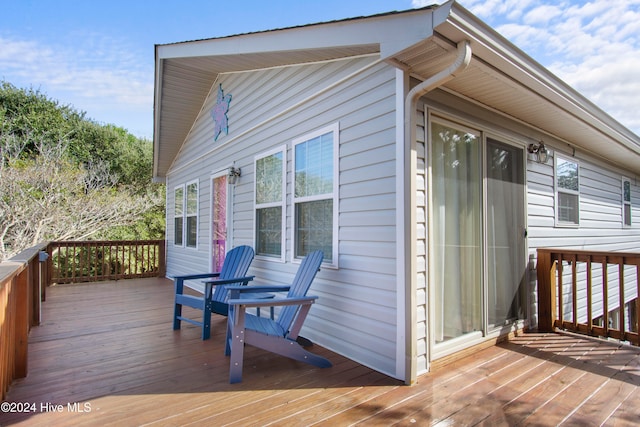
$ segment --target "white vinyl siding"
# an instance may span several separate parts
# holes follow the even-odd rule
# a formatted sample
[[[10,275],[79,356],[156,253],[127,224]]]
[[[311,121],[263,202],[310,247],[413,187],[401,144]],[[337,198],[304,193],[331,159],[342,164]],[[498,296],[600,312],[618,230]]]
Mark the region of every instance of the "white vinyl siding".
[[[427,371],[429,363],[427,355],[428,347],[428,322],[427,297],[428,293],[427,268],[428,243],[427,228],[427,177],[426,138],[425,107],[423,102],[419,102],[417,106],[416,124],[417,128],[416,135],[417,139],[416,148],[417,159],[416,176],[416,199],[417,209],[416,216],[417,262],[416,309],[417,370],[419,374]]]
[[[167,177],[168,189],[178,183],[200,178],[200,226],[198,251],[169,246],[167,257],[167,275],[203,272],[209,264],[207,242],[210,224],[208,182],[211,173],[233,165],[242,169],[242,176],[231,189],[233,200],[229,227],[233,227],[233,239],[229,247],[255,243],[255,158],[278,149],[286,143],[285,262],[272,262],[266,257],[256,256],[250,268],[256,283],[289,283],[299,264],[290,262],[293,258],[293,140],[339,123],[339,145],[336,149],[335,173],[339,176],[339,185],[334,194],[340,228],[335,233],[335,261],[340,267],[323,266],[308,294],[320,296],[305,322],[302,335],[325,347],[386,374],[396,376],[397,329],[396,194],[395,69],[370,56],[311,64],[221,75],[204,101],[201,112]],[[228,112],[229,134],[221,133],[217,141],[213,141],[213,123],[209,115],[219,83],[233,99]]]
[[[555,161],[547,165],[541,165],[534,162],[528,162],[528,180],[529,252],[535,266],[535,252],[537,248],[547,247],[560,248],[564,247],[584,250],[640,252],[640,229],[632,227],[621,227],[621,201],[624,197],[619,171],[613,166],[605,164],[581,153],[575,157],[579,163],[580,191],[580,227],[552,227],[555,217],[548,204],[554,198],[549,186],[556,175],[552,167]],[[595,263],[592,267],[592,276],[594,301],[593,318],[603,315],[605,305],[601,292],[603,277],[603,268]],[[586,321],[586,268],[584,263],[577,263],[578,279],[578,321]],[[616,310],[619,305],[618,270],[609,266],[607,277],[608,283],[608,300],[606,304],[609,311]],[[571,282],[571,266],[565,262],[563,282],[565,285],[563,291],[565,304],[564,317],[570,320]],[[624,299],[627,303],[636,297],[635,286],[626,286]],[[625,283],[635,283],[634,268],[626,268],[625,273]],[[630,196],[632,205],[634,195],[638,194],[638,187],[630,183]],[[531,284],[535,288],[535,275]]]

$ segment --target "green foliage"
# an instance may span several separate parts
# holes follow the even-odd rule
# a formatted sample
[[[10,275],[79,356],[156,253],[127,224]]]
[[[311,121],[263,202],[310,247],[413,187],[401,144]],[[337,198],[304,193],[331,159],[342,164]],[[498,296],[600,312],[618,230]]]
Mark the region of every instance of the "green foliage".
[[[35,150],[34,139],[57,142],[73,136],[76,130],[85,119],[84,114],[76,111],[69,105],[61,105],[56,101],[49,99],[38,90],[28,89],[19,89],[6,82],[0,82],[0,131],[2,135],[14,135],[19,138],[26,138],[30,140],[24,153],[31,154]]]
[[[139,189],[146,188],[150,183],[152,175],[152,141],[135,137],[124,129],[113,125],[102,125],[85,117],[85,113],[76,111],[71,105],[61,105],[56,101],[49,99],[39,91],[31,89],[19,89],[6,82],[0,82],[0,134],[3,146],[10,135],[24,142],[23,156],[33,156],[37,149],[37,144],[41,142],[45,146],[55,146],[62,141],[69,141],[68,153],[75,162],[82,164],[104,162],[109,166],[109,170],[117,176],[119,184],[132,185]]]
[[[91,195],[92,204],[112,207],[123,198],[129,198],[132,204],[143,205],[139,202],[133,203],[132,197],[147,200],[146,208],[129,209],[136,212],[137,218],[120,221],[119,225],[107,230],[96,230],[92,237],[118,239],[164,239],[164,186],[152,183],[153,146],[151,141],[138,138],[118,126],[100,124],[85,117],[85,113],[51,99],[38,90],[17,88],[8,82],[0,81],[0,173],[0,179],[14,178],[12,186],[4,185],[0,200],[4,200],[3,214],[7,219],[10,213],[16,219],[20,213],[6,198],[19,194],[23,201],[32,200],[34,211],[42,208],[44,199],[53,204],[48,209],[75,206],[64,199],[77,201]],[[70,179],[79,179],[79,186],[57,186],[56,175],[66,182]],[[27,242],[3,241],[11,234],[6,232],[0,238],[3,247],[14,247]],[[45,171],[39,173],[48,177],[33,175],[36,170]],[[102,203],[95,197],[103,197]],[[54,201],[52,191],[57,193]],[[55,235],[46,238],[56,239]],[[50,165],[42,164],[49,161]]]

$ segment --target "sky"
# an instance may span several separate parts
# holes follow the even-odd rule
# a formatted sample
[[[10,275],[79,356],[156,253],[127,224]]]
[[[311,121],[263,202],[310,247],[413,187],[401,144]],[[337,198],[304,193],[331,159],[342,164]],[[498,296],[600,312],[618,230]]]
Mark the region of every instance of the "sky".
[[[409,9],[432,4],[442,4],[444,0],[243,0],[171,0],[0,0],[0,79],[17,87],[36,90],[63,105],[69,105],[99,123],[116,125],[141,138],[153,139],[154,45],[225,36]],[[632,131],[640,135],[640,0],[460,0],[459,3]]]

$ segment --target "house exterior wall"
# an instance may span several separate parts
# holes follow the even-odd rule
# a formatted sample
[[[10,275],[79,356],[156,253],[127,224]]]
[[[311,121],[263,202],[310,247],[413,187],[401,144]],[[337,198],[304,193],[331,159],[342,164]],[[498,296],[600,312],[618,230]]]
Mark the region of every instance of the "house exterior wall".
[[[482,108],[440,90],[435,90],[424,97],[418,105],[417,117],[425,117],[417,121],[417,195],[417,286],[417,329],[418,374],[425,372],[429,369],[428,302],[428,211],[429,195],[427,191],[428,164],[428,118],[430,113],[445,117],[449,120],[495,135],[501,135],[512,141],[520,141],[525,151],[527,144],[543,140],[552,153],[546,165],[532,160],[526,161],[526,186],[529,271],[529,303],[527,324],[532,327],[536,326],[537,307],[535,262],[536,250],[543,247],[562,247],[590,250],[640,252],[640,184],[634,174],[584,152],[569,150],[566,143],[555,140],[535,129]],[[557,226],[555,218],[554,158],[558,155],[577,160],[579,167],[580,193],[580,224],[576,227]],[[624,227],[622,221],[622,177],[630,179],[631,183],[632,227]],[[616,278],[618,272],[613,270],[611,279],[610,308],[616,308],[618,299]],[[581,316],[586,318],[586,292],[580,292],[578,300]],[[628,286],[626,300],[631,300],[637,296],[636,290]],[[602,312],[602,300],[593,313],[595,317]],[[594,272],[594,283],[600,283],[597,268]],[[635,278],[634,271],[628,271],[627,276]],[[582,282],[586,280],[583,273]]]
[[[323,266],[309,293],[320,296],[305,323],[302,335],[334,351],[391,376],[403,375],[396,372],[397,334],[396,229],[396,153],[395,70],[370,56],[350,59],[221,75],[212,88],[203,108],[167,177],[168,276],[205,271],[209,268],[210,210],[210,183],[212,174],[233,165],[242,169],[242,176],[232,188],[231,245],[254,245],[254,158],[285,144],[287,161],[286,244],[285,262],[256,257],[248,273],[256,276],[255,283],[289,283],[299,265],[292,258],[291,226],[292,206],[292,141],[309,133],[337,123],[339,127],[339,167],[338,268]],[[198,248],[175,247],[173,240],[173,188],[195,179],[199,182]],[[209,113],[215,102],[219,85],[232,99],[228,110],[229,133],[222,133],[215,142],[213,124]]]

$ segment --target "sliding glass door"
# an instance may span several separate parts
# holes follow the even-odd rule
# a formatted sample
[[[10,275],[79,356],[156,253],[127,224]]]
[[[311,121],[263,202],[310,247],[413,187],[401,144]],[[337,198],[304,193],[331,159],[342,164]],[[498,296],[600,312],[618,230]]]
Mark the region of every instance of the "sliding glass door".
[[[524,290],[526,267],[524,258],[525,236],[524,163],[522,149],[487,138],[486,187],[486,206],[487,217],[486,230],[487,252],[487,292],[488,328],[497,328],[523,318],[526,294]]]
[[[431,258],[432,282],[430,286],[433,342],[436,346],[464,337],[480,338],[494,329],[524,317],[523,286],[526,261],[525,244],[524,149],[483,136],[482,132],[444,121],[431,123]]]
[[[432,123],[432,185],[433,219],[432,226],[433,240],[433,271],[434,283],[433,290],[435,317],[434,336],[436,343],[446,341],[476,331],[482,331],[482,295],[481,291],[482,273],[482,163],[480,134],[469,130]]]

